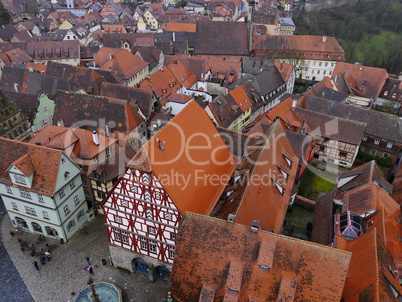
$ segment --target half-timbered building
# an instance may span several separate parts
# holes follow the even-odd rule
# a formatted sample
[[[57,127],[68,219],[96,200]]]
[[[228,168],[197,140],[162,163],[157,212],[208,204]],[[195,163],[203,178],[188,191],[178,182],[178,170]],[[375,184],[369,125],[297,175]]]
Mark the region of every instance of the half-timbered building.
[[[128,164],[125,172],[119,179],[103,204],[104,217],[109,239],[111,257],[115,265],[135,271],[141,271],[148,274],[152,280],[168,277],[173,262],[175,241],[179,222],[186,211],[210,216],[236,167],[236,161],[206,113],[194,100],[147,142]]]

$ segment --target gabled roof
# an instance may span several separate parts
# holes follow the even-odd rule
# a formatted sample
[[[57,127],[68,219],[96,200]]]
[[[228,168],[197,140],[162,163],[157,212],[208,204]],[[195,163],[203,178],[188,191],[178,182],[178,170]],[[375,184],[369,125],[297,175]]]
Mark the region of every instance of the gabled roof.
[[[15,48],[15,49],[7,51],[6,54],[10,60],[11,61],[15,64],[22,64],[27,63],[33,61],[33,59],[29,56],[22,50],[19,48]]]
[[[103,83],[100,95],[114,98],[123,99],[129,101],[131,105],[137,104],[144,116],[149,116],[152,111],[154,92],[150,89],[146,89],[119,85],[117,84]]]
[[[30,70],[4,66],[1,83],[1,89],[4,91],[15,92],[39,95],[42,93],[46,93],[47,95],[52,96],[56,94],[58,90],[63,90],[68,91],[72,89],[72,88],[68,80],[49,75],[36,72],[30,72]],[[51,65],[50,61],[48,64]]]
[[[134,149],[128,144],[127,144],[117,152],[111,154],[111,156],[107,158],[104,162],[100,163],[98,166],[88,177],[102,183],[106,183],[115,179],[124,173],[128,160],[132,158],[135,154]]]
[[[353,120],[337,117],[332,116],[308,110],[300,108],[294,108],[294,111],[300,120],[305,120],[311,131],[309,134],[315,137],[323,137],[333,139],[339,141],[348,143],[356,145],[360,145],[367,126],[367,124],[362,122],[358,122]]]
[[[247,225],[253,220],[259,220],[262,228],[276,233],[280,233],[284,220],[292,191],[296,173],[298,166],[298,161],[279,121],[277,121],[264,132],[262,138],[249,147],[242,161],[233,176],[236,179],[233,185],[228,186],[225,191],[226,195],[216,213],[215,217],[227,219],[229,213],[235,215],[235,222]]]
[[[357,167],[352,170],[340,173],[337,179],[336,190],[336,197],[345,192],[354,188],[370,183],[376,182],[385,190],[391,193],[393,187],[390,183],[386,181],[380,169],[374,160]]]
[[[72,127],[87,126],[88,129],[95,130],[101,127],[100,123],[103,122],[109,125],[110,129],[118,131],[127,134],[139,125],[142,121],[139,115],[130,105],[128,101],[117,99],[62,91],[59,91],[53,100],[55,103],[55,108],[53,120],[56,121],[63,120],[65,127]]]
[[[254,52],[286,53],[284,55],[297,53],[305,59],[309,59],[339,61],[345,61],[344,52],[342,48],[334,37],[301,35],[282,35],[278,36],[270,35],[253,35],[253,41],[252,48]]]
[[[255,93],[254,87],[251,83],[247,82],[233,90],[226,95],[219,96],[209,103],[208,106],[218,125],[222,127],[229,127],[233,121],[243,114],[243,112],[253,106],[253,112],[264,105],[263,101],[259,94]]]
[[[94,63],[98,66],[100,70],[113,72],[122,78],[127,79],[144,69],[148,64],[148,63],[144,61],[135,55],[124,49],[118,49],[106,47],[102,47],[97,53],[94,58]]]
[[[172,63],[167,66],[172,73],[181,85],[188,89],[190,89],[194,86],[197,81],[197,79],[182,63],[178,60],[174,60]]]
[[[338,62],[332,74],[332,78],[335,82],[339,90],[343,92],[343,93],[361,96],[375,100],[377,99],[389,76],[385,69],[371,67],[341,62]],[[345,90],[345,85],[341,85],[343,81],[347,85]]]
[[[196,39],[194,51],[196,55],[204,54],[205,55],[235,55],[239,56],[248,55],[248,28],[246,23],[240,22],[197,22]]]
[[[75,84],[75,90],[78,90],[80,88],[84,89],[86,93],[93,94],[99,94],[102,83],[106,82],[105,78],[100,75],[97,71],[92,69],[81,67],[73,66],[66,64],[52,62],[48,62],[46,72],[47,75],[57,76],[58,77],[67,79]]]
[[[273,61],[265,60],[257,58],[251,57],[247,57],[242,60],[242,72],[248,74],[257,74],[263,71],[263,70],[267,70],[268,68],[272,68],[275,64]]]
[[[387,99],[396,102],[402,103],[402,80],[400,79],[394,79],[389,77],[386,81],[383,88],[382,89],[380,94],[379,97]]]
[[[390,287],[390,283],[398,293],[402,296],[402,289],[399,283],[390,271],[395,268],[392,256],[387,248],[384,244],[380,234],[375,227],[367,233],[354,240],[347,240],[337,235],[337,248],[353,253],[352,255],[342,296],[345,302],[356,302],[361,301],[382,302],[386,301],[393,302],[399,301],[395,297]]]
[[[42,194],[51,196],[55,193],[55,189],[57,178],[54,174],[58,171],[63,151],[51,149],[44,147],[21,142],[4,138],[0,138],[0,148],[2,151],[0,155],[0,181],[5,184],[11,185],[12,183],[7,169],[13,164],[19,161],[26,163],[26,160],[29,159],[30,171],[34,170],[31,191],[37,192]],[[26,169],[19,166],[24,170]]]
[[[143,46],[145,47],[133,47],[132,52],[137,56],[149,64],[149,68],[150,72],[152,70],[159,65],[159,63],[160,59],[163,54],[162,49],[159,47],[149,46],[151,47],[147,47]]]
[[[153,173],[164,187],[182,215],[187,211],[209,215],[212,211],[220,197],[235,167],[236,162],[215,128],[205,111],[194,101],[186,107],[144,145],[128,165],[129,168],[143,170]],[[186,185],[179,181],[169,180],[169,175],[181,175],[187,180]],[[216,182],[209,179],[212,175],[221,179]],[[194,117],[197,117],[197,123],[194,122]],[[200,146],[206,147],[200,150]]]
[[[402,143],[401,122],[397,116],[369,109],[362,108],[346,104],[335,102],[334,101],[316,97],[306,95],[304,105],[302,99],[297,105],[315,112],[319,112],[327,115],[340,117],[355,121],[367,123],[366,134],[385,139],[394,142]]]
[[[68,41],[58,41],[36,42],[27,42],[27,54],[35,60],[53,60],[58,57],[60,59],[80,59],[80,45],[78,40],[72,40]]]
[[[165,65],[170,65],[176,59],[180,61],[197,79],[204,82],[208,72],[211,69],[208,63],[208,60],[204,57],[200,57],[190,56],[182,54],[178,54],[174,55],[166,55],[165,58]]]
[[[93,140],[92,131],[86,129],[62,127],[53,125],[47,125],[39,131],[40,132],[27,142],[33,144],[38,142],[43,146],[56,149],[64,150],[73,145],[72,151],[69,150],[69,156],[84,159],[90,159],[98,154],[111,145],[117,142],[116,138],[107,137],[101,133],[98,133],[98,139],[99,145],[96,145]]]
[[[131,47],[138,46],[154,46],[154,33],[115,33],[111,34],[103,34],[103,46],[106,47],[117,48],[121,48],[124,42],[128,42]]]
[[[342,292],[346,277],[351,254],[343,251],[260,230],[253,230],[246,226],[192,213],[187,213],[179,227],[179,235],[176,241],[174,262],[170,282],[170,289],[172,296],[184,301],[292,301],[297,302],[340,301]]]

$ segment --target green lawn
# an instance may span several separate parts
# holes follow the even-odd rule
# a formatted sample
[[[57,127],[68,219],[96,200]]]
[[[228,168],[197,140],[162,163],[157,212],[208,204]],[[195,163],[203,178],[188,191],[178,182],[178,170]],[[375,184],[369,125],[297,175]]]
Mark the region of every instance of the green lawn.
[[[331,192],[334,188],[335,183],[336,179],[336,175],[328,172],[323,171],[313,168],[309,169],[306,169],[300,181],[298,195],[308,198],[312,200],[316,200],[319,197],[325,193]]]

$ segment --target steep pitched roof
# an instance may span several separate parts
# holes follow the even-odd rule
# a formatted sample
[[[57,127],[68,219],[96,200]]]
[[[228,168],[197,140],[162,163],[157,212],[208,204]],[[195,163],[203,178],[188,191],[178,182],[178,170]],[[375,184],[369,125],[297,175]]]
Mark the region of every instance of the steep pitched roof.
[[[175,59],[172,63],[167,66],[172,73],[175,77],[180,83],[183,86],[188,89],[192,88],[195,84],[197,82],[197,78],[179,61]]]
[[[4,94],[20,108],[26,115],[27,116],[30,123],[33,123],[34,120],[36,115],[37,109],[39,105],[38,96],[33,94],[29,94],[21,93],[16,92],[4,91]]]
[[[246,23],[240,22],[197,22],[196,39],[194,51],[196,55],[204,54],[205,55],[238,55],[236,56],[248,55],[248,28]]]
[[[371,67],[341,62],[338,62],[332,74],[332,78],[335,82],[338,88],[342,88],[342,81],[346,82],[347,90],[341,92],[369,98],[376,100],[377,99],[389,76],[385,69]]]
[[[172,270],[170,288],[173,297],[177,297],[181,301],[295,301],[315,302],[320,301],[340,301],[343,287],[346,277],[351,254],[346,252],[296,239],[259,230],[252,231],[249,227],[192,213],[187,213],[179,227],[179,235],[176,241],[175,252],[175,259]]]
[[[373,302],[394,301],[398,301],[391,290],[390,285],[402,296],[402,289],[398,282],[390,271],[390,267],[394,270],[394,261],[391,254],[384,244],[378,230],[374,229],[354,240],[347,240],[337,235],[337,248],[347,251],[352,252],[352,257],[350,263],[342,296],[345,302],[371,301]]]
[[[72,127],[87,126],[88,129],[95,130],[101,127],[100,123],[103,121],[108,124],[111,130],[115,130],[126,134],[138,126],[141,121],[135,117],[135,110],[130,106],[129,101],[99,96],[95,96],[69,92],[59,91],[54,99],[55,103],[54,121],[63,120],[65,127]]]
[[[96,71],[92,69],[81,67],[73,66],[66,64],[52,62],[48,62],[46,72],[47,75],[57,76],[58,77],[67,79],[75,85],[76,89],[80,88],[84,89],[86,93],[93,94],[99,94],[102,83],[107,81]]]
[[[236,162],[215,128],[205,111],[194,101],[188,105],[175,117],[145,144],[128,165],[129,168],[152,171],[164,187],[182,215],[187,211],[209,215],[215,206],[221,194],[235,167]],[[168,179],[170,175],[182,175],[187,181],[187,185]],[[209,181],[212,175],[220,181]],[[197,117],[197,123],[194,123],[194,117]],[[200,150],[200,146],[206,147]]]
[[[342,48],[334,37],[311,36],[307,35],[290,35],[292,36],[284,35],[277,36],[271,35],[254,35],[253,37],[252,50],[257,53],[262,52],[281,53],[285,52],[284,56],[289,55],[294,56],[294,53],[297,53],[305,59],[313,59],[343,61],[345,61],[344,52]]]
[[[215,216],[226,220],[229,214],[234,214],[236,223],[241,223],[247,225],[253,220],[259,220],[262,228],[276,233],[280,233],[286,213],[289,201],[292,191],[296,172],[298,165],[298,161],[280,123],[277,121],[264,132],[262,138],[249,147],[245,156],[233,176],[237,179],[234,184],[225,188],[226,196],[217,211]]]
[[[196,32],[196,24],[182,23],[176,23],[170,22],[163,25],[162,26],[163,31],[168,32]]]
[[[23,161],[25,164],[28,157],[31,168],[29,168],[29,173],[34,172],[33,180],[31,190],[46,195],[51,196],[55,193],[55,189],[57,178],[54,174],[58,171],[62,153],[60,150],[56,150],[36,145],[21,142],[4,138],[0,138],[0,148],[2,151],[0,157],[0,178],[1,182],[9,185],[12,184],[8,171],[9,165]]]
[[[115,33],[111,34],[103,34],[103,46],[106,47],[117,48],[121,48],[124,42],[128,42],[131,47],[138,46],[154,46],[154,33]]]
[[[325,137],[352,144],[359,145],[365,132],[367,125],[366,123],[356,121],[338,117],[336,117],[316,112],[300,108],[294,108],[294,111],[300,120],[305,120],[312,131],[310,134],[316,137]]]
[[[391,194],[393,186],[388,182],[387,182],[378,166],[374,160],[357,167],[352,170],[340,173],[337,179],[336,190],[336,196],[338,196],[344,192],[357,187],[370,183],[376,182],[387,191]]]
[[[149,64],[135,55],[124,49],[117,49],[105,47],[102,47],[97,53],[94,58],[94,61],[100,70],[108,71],[112,72],[116,74],[120,77],[126,79],[137,73],[146,67]]]
[[[144,115],[145,116],[149,116],[152,111],[153,107],[153,92],[151,89],[147,89],[132,87],[125,86],[114,84],[107,83],[103,83],[100,95],[110,97],[127,100],[132,104],[136,104]]]
[[[300,105],[309,110],[316,112],[318,112],[332,116],[342,117],[351,120],[367,123],[366,134],[386,139],[393,142],[402,143],[401,122],[397,116],[369,109],[362,108],[346,104],[335,102],[331,100],[309,96],[306,96],[305,101],[305,107],[300,101]]]

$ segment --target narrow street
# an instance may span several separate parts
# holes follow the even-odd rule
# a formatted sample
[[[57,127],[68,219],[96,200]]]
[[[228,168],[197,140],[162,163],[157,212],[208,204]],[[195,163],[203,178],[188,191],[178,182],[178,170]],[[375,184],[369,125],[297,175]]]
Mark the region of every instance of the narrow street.
[[[11,260],[3,244],[2,234],[0,231],[0,260],[1,258],[0,267],[0,296],[2,301],[25,302],[34,302],[32,297],[17,270],[15,266]],[[6,213],[2,199],[0,198],[0,224],[1,224]]]

